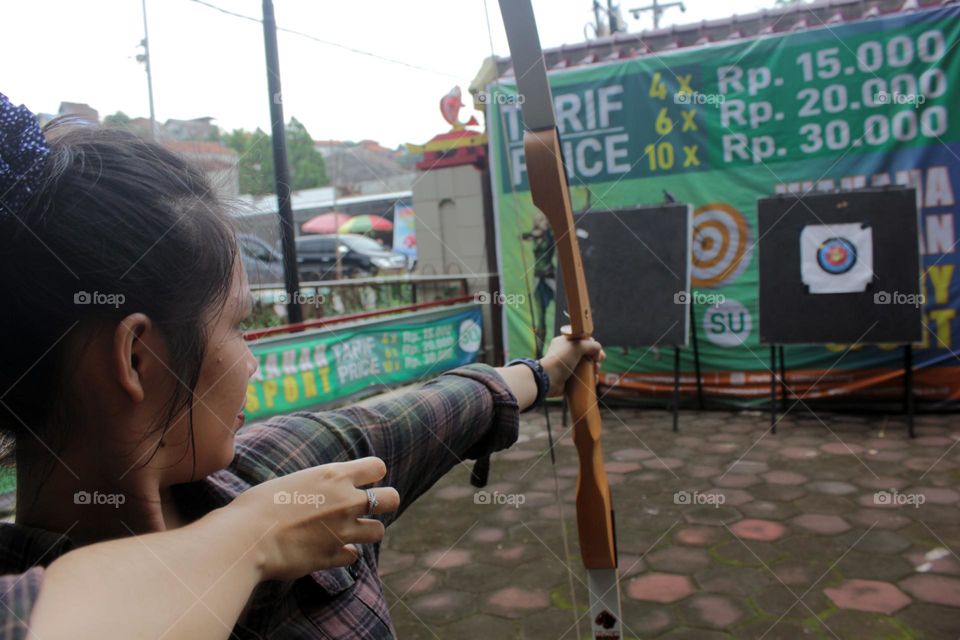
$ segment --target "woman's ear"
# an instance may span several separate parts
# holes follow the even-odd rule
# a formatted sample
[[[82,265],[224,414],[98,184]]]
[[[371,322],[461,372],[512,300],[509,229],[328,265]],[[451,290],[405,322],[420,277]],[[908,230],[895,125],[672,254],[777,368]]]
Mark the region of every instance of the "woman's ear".
[[[142,313],[134,313],[122,319],[115,329],[113,340],[112,362],[116,380],[127,395],[136,403],[142,402],[145,395],[143,375],[149,364],[158,358],[145,343],[143,337],[152,329],[152,324],[148,316]]]

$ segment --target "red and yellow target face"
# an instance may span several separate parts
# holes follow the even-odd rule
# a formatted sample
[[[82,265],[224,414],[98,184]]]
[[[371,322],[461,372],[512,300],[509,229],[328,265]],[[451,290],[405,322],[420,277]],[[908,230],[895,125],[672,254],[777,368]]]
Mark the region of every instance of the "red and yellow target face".
[[[709,203],[696,209],[693,214],[692,266],[691,281],[695,288],[716,288],[730,283],[740,275],[749,263],[752,252],[752,245],[748,225],[744,217],[738,210],[724,203]]]

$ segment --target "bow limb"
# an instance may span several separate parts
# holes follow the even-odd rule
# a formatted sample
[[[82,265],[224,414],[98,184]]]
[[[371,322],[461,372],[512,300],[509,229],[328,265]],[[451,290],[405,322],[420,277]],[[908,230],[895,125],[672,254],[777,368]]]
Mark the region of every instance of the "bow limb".
[[[571,320],[571,339],[590,338],[593,326],[588,293],[577,239],[553,100],[533,11],[530,0],[499,0],[511,54],[525,127],[524,146],[527,174],[533,203],[544,215],[552,227]],[[596,379],[593,362],[584,358],[578,363],[566,384],[565,391],[574,421],[574,439],[579,458],[576,506],[581,555],[587,572],[592,637],[596,640],[621,638],[620,600],[613,509],[600,443],[601,423],[596,392]]]
[[[585,357],[579,362],[566,384],[565,392],[574,422],[574,441],[578,452],[579,462],[576,503],[579,539],[582,559],[587,572],[593,635],[595,639],[620,637],[620,600],[614,520],[611,495],[604,465],[600,439],[602,430],[596,390],[595,363]],[[545,216],[553,229],[571,324],[571,339],[590,338],[593,328],[589,297],[575,228],[558,132],[553,129],[525,132],[524,149],[531,194],[535,205]]]

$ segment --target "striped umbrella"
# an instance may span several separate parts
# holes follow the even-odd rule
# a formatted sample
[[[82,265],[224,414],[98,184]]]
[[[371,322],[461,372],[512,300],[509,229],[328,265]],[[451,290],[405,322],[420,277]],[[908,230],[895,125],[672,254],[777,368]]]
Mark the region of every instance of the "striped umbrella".
[[[365,233],[373,231],[392,231],[394,224],[387,219],[381,216],[373,215],[361,215],[353,217],[339,227],[339,233]]]
[[[342,212],[329,212],[314,217],[301,225],[301,230],[303,233],[324,234],[336,233],[338,226],[350,220],[349,216]]]

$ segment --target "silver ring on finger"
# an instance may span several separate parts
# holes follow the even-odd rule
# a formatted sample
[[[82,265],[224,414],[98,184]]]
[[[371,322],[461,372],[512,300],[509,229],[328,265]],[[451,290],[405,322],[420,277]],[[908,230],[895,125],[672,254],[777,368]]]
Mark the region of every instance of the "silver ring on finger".
[[[372,515],[374,514],[379,503],[374,489],[366,489],[367,502],[368,504],[367,515]]]

